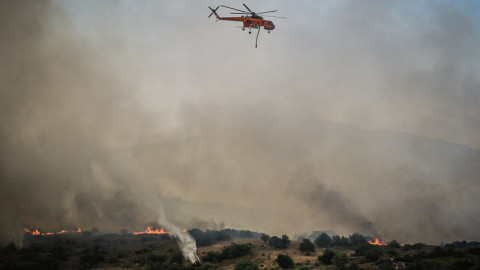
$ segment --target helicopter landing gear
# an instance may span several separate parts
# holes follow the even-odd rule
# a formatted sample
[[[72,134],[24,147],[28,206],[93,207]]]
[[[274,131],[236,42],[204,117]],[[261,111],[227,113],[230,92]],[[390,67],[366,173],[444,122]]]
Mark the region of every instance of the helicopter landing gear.
[[[242,28],[242,31],[245,31],[245,28]]]
[[[270,30],[267,32],[270,33]]]

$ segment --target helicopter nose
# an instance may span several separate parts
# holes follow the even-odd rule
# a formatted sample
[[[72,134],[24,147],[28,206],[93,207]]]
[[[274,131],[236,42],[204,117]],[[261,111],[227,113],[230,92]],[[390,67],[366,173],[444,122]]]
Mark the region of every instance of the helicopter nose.
[[[271,21],[267,23],[264,28],[267,30],[274,30],[275,28],[274,23],[273,25],[273,21],[272,23]]]

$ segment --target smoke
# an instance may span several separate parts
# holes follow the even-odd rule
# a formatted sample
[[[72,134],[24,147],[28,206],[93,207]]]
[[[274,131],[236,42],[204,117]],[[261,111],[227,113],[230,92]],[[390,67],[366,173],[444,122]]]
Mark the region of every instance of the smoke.
[[[195,239],[185,230],[182,230],[166,219],[165,214],[162,208],[160,215],[159,223],[165,226],[166,230],[170,233],[174,235],[181,250],[185,258],[192,263],[199,261],[199,259],[196,252],[197,250]]]
[[[233,22],[215,22],[206,18],[209,12],[205,3],[190,1],[132,3],[128,1],[39,1],[2,1],[0,7],[0,242],[20,241],[24,225],[47,231],[97,228],[104,231],[139,230],[158,216],[158,208],[162,207],[167,220],[161,222],[205,229],[229,227],[279,234],[290,234],[331,229],[341,234],[353,233],[378,234],[386,240],[437,242],[463,239],[479,241],[480,208],[477,195],[480,190],[479,99],[480,79],[478,75],[479,37],[478,4],[465,1],[450,3],[390,3],[378,1],[303,2],[265,1],[250,7],[258,11],[279,9],[288,20],[275,20],[276,30],[260,37],[258,50],[249,35],[235,28]],[[177,237],[189,249],[187,259],[194,260],[194,242],[180,231]]]

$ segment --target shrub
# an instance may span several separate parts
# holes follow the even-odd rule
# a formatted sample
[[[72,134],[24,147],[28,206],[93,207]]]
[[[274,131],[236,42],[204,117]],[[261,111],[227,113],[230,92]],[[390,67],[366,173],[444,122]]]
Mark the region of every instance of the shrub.
[[[361,244],[356,246],[354,250],[355,250],[354,256],[365,256],[367,251],[368,250],[372,249],[372,247],[371,245],[367,243],[368,244]]]
[[[249,261],[242,261],[238,263],[235,266],[234,270],[258,270],[258,266],[254,263]]]
[[[224,248],[221,253],[216,252],[212,251],[208,252],[205,256],[202,256],[202,261],[206,262],[210,262],[217,263],[222,261],[226,259],[233,259],[241,257],[247,255],[251,253],[251,246],[247,244],[243,244],[241,245],[237,244],[233,244],[229,246]]]
[[[375,248],[370,248],[372,249],[368,249],[365,253],[365,257],[367,262],[376,262],[378,259],[379,261],[380,256],[383,255],[383,251],[381,249]]]
[[[153,254],[147,257],[148,262],[149,261],[154,262],[166,262],[168,257],[167,256],[163,254],[159,255],[155,255]]]
[[[345,253],[341,252],[336,254],[335,254],[333,258],[332,259],[332,263],[339,268],[343,269],[347,263],[348,261],[347,255]]]
[[[223,259],[232,259],[244,256],[250,254],[251,250],[251,246],[247,244],[243,244],[241,245],[237,244],[233,244],[229,246],[225,248],[224,248],[221,255]]]
[[[335,252],[333,250],[329,249],[325,249],[324,254],[322,256],[318,256],[318,261],[322,262],[327,265],[328,265],[332,264],[332,260],[335,255]]]
[[[180,265],[183,264],[184,259],[185,261],[183,254],[180,252],[178,251],[171,254],[169,260],[170,264],[175,264],[175,263]]]
[[[279,265],[282,269],[293,269],[294,267],[294,263],[293,259],[289,256],[285,254],[279,254],[276,260]]]
[[[391,240],[393,241],[389,242],[387,246],[390,248],[399,248],[401,247],[399,243],[395,240]]]
[[[210,262],[217,263],[222,261],[222,255],[220,253],[212,251],[210,251],[204,256],[202,256],[201,260],[204,262]]]

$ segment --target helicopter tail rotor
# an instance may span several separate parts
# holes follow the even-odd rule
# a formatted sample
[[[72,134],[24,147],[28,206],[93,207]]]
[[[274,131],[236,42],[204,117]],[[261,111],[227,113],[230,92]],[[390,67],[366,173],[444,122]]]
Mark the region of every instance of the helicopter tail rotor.
[[[219,6],[216,7],[218,8],[213,9],[210,7],[208,8],[212,11],[211,14],[207,17],[210,18],[214,13],[218,19],[218,17],[219,17],[216,12],[217,9],[218,11]]]

